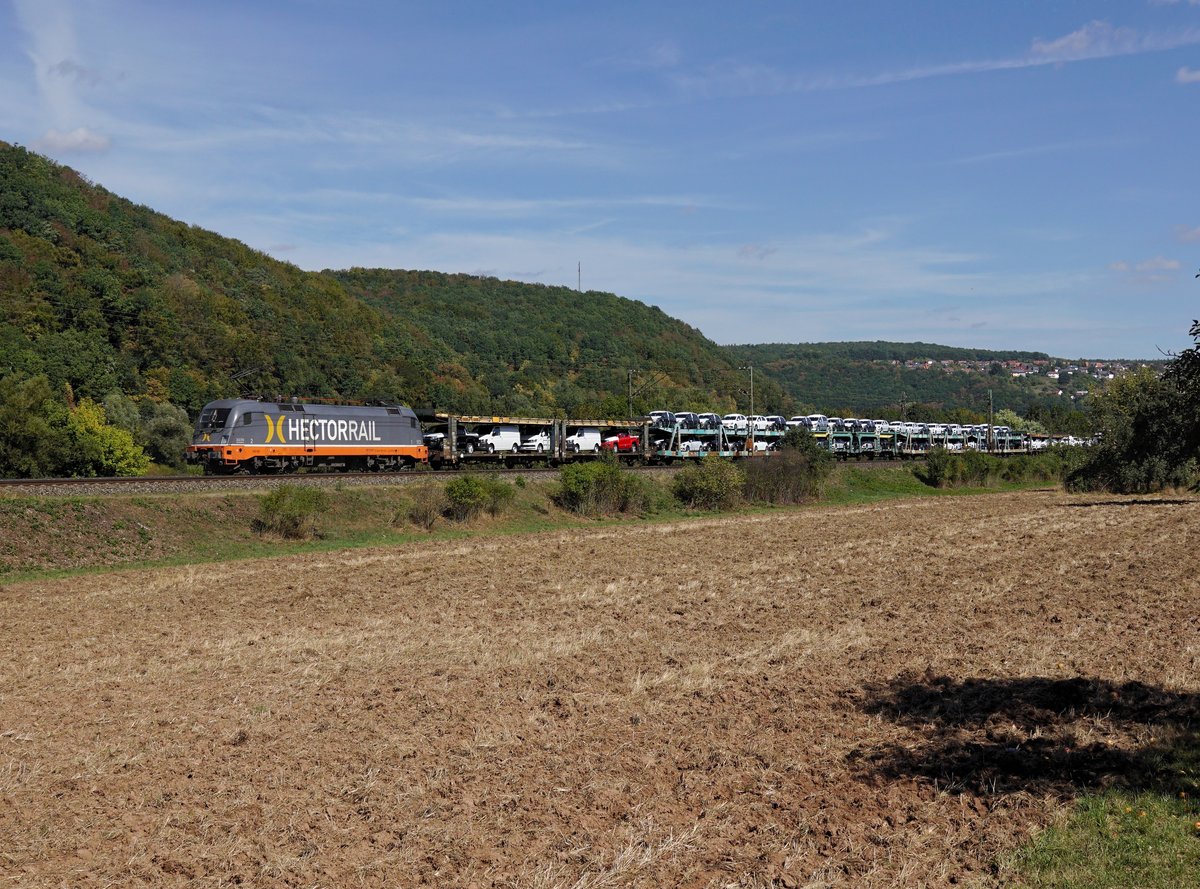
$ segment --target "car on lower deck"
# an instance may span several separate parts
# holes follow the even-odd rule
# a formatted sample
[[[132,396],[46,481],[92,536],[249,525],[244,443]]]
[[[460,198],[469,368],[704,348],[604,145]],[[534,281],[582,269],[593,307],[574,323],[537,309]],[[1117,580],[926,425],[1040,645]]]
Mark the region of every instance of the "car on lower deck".
[[[638,451],[640,447],[640,438],[636,435],[627,432],[623,432],[607,438],[602,442],[602,449],[622,453],[626,453]]]
[[[523,452],[532,452],[541,453],[550,449],[550,435],[548,430],[540,430],[533,433],[523,436],[519,448]]]

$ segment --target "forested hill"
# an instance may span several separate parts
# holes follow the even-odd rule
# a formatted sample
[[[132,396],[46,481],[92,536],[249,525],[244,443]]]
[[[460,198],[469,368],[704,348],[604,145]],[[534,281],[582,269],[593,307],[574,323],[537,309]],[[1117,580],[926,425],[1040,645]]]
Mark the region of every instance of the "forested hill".
[[[172,219],[109,193],[66,168],[21,148],[0,144],[0,309],[5,323],[0,337],[0,371],[7,375],[46,376],[56,391],[69,384],[75,395],[101,399],[117,389],[131,396],[170,401],[193,412],[207,400],[236,393],[241,385],[268,392],[363,397],[426,396],[424,367],[454,359],[450,350],[404,319],[386,316],[355,299],[333,277],[305,272],[253,250],[236,241]]]
[[[1090,382],[1065,375],[1055,382],[1043,374],[1059,363],[1043,353],[1023,351],[1005,352],[960,348],[921,343],[868,342],[743,345],[725,347],[735,362],[753,365],[778,383],[793,400],[798,410],[812,410],[843,415],[896,416],[900,406],[922,405],[926,410],[941,411],[964,408],[978,413],[987,411],[990,398],[995,405],[1024,414],[1035,406],[1041,411],[1061,412],[1070,408],[1070,400],[1058,396],[1059,389],[1069,385],[1087,388]],[[1013,376],[1035,366],[1038,372],[1020,376]]]
[[[651,307],[612,295],[429,272],[360,271],[310,274],[214,233],[180,222],[114,195],[63,166],[22,148],[0,142],[0,378],[13,382],[44,377],[52,391],[101,401],[117,391],[140,402],[173,403],[193,413],[206,401],[244,391],[390,401],[454,411],[523,414],[626,412],[630,382],[635,390],[635,410],[664,405],[732,409],[747,383],[725,352],[697,331]]]
[[[635,397],[635,412],[666,404],[676,409],[719,410],[749,409],[748,377],[723,350],[697,330],[651,306],[607,293],[537,285],[474,276],[412,271],[354,269],[332,273],[352,293],[389,316],[406,318],[459,354],[467,375],[487,387],[481,398],[464,402],[483,413],[491,413],[494,405],[504,402],[519,414],[537,410],[542,405],[557,405],[573,416],[625,416],[631,382]],[[764,379],[758,404],[779,404],[786,401],[779,386]]]
[[[1012,360],[1027,362],[1050,359],[1046,353],[1023,351],[1000,351],[955,347],[919,342],[864,341],[860,342],[825,342],[794,344],[762,344],[727,347],[743,357],[752,356],[763,362],[772,362],[803,359],[840,359],[848,361],[935,360],[1007,361]]]

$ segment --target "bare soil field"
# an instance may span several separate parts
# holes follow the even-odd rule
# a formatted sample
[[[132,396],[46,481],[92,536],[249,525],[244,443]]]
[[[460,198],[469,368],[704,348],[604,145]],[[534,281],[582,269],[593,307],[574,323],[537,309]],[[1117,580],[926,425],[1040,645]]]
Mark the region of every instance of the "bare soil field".
[[[810,509],[663,524],[643,523],[233,563],[97,575],[0,587],[0,886],[233,886],[692,887],[989,885],[1006,881],[993,862],[1059,814],[1077,793],[1113,784],[1159,781],[1152,754],[1185,723],[1200,721],[1200,631],[1195,555],[1200,549],[1200,499],[1082,497],[1041,492]]]

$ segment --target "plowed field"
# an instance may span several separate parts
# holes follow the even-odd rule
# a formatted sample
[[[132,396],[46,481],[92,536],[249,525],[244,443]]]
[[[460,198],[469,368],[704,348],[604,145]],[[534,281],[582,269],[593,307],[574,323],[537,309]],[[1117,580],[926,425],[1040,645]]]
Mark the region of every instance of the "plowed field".
[[[1200,646],[1195,555],[1200,549],[1200,500],[1084,498],[1041,492],[896,503],[460,541],[240,563],[99,575],[0,587],[0,886],[482,886],[895,886],[999,881],[990,862],[1043,826],[1081,790],[1151,778],[1149,756],[1177,722],[1200,718]]]

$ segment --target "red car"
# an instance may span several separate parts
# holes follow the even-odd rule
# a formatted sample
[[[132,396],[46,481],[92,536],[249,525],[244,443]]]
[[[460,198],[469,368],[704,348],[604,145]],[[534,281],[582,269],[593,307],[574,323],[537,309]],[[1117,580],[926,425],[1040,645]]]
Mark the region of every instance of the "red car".
[[[633,452],[639,450],[640,446],[640,438],[636,435],[625,432],[623,432],[617,435],[607,438],[602,442],[602,448],[606,450],[620,452]]]

